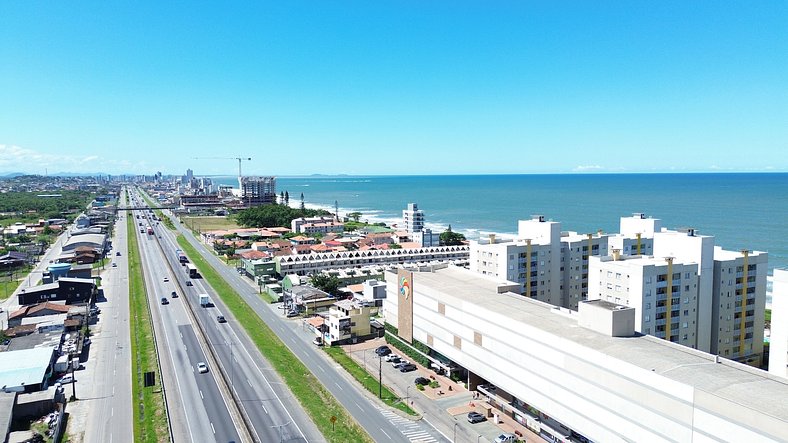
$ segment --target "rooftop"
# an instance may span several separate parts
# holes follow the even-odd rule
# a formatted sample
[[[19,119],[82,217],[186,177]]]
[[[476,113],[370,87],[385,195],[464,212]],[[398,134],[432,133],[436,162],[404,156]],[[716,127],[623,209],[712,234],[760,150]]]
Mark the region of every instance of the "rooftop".
[[[0,353],[0,388],[4,386],[13,387],[24,385],[34,385],[42,382],[53,356],[55,347],[40,347],[36,348],[4,352]]]
[[[788,380],[780,379],[766,372],[722,358],[647,335],[623,338],[610,337],[579,326],[577,319],[565,314],[560,314],[553,306],[513,294],[496,294],[496,282],[483,279],[477,274],[461,268],[450,267],[433,272],[414,273],[414,288],[425,286],[438,289],[433,294],[457,299],[476,306],[466,308],[489,312],[493,315],[507,317],[514,323],[513,328],[526,330],[532,328],[595,351],[617,360],[655,373],[719,398],[774,417],[788,423]],[[516,323],[525,324],[526,328],[517,328]]]

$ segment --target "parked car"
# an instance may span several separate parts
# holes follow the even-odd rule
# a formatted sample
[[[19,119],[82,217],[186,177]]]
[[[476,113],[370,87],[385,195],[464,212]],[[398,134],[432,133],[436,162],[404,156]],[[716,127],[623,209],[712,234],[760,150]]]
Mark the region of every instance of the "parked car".
[[[392,353],[388,346],[381,346],[377,348],[376,347],[375,353],[379,356],[385,356]]]
[[[193,283],[191,281],[187,281],[186,284],[186,286],[193,286]]]
[[[402,365],[399,368],[400,372],[404,372],[403,373],[415,371],[417,368],[415,364],[409,363],[408,364]]]
[[[224,316],[222,315],[218,315],[217,317],[217,321],[220,323],[226,323],[226,320]]]
[[[323,341],[320,337],[316,337],[313,341],[312,343],[317,346],[323,346]]]
[[[162,305],[166,305],[170,303],[169,302],[167,298],[166,297],[162,297],[161,299],[161,303]]]
[[[116,252],[116,256],[121,256],[121,252],[117,251],[119,252]]]
[[[64,376],[58,379],[57,379],[55,383],[66,384],[73,383],[74,381],[74,379],[72,375],[64,375]]]
[[[208,368],[206,364],[203,362],[199,362],[197,365],[197,369],[199,373],[206,373],[208,372]]]
[[[395,359],[399,359],[401,358],[397,355],[392,353],[385,356],[385,361],[390,362],[391,362]]]
[[[172,291],[171,294],[171,298],[178,298],[178,295],[176,291]]]
[[[428,385],[430,382],[430,380],[424,377],[417,377],[414,381],[415,384],[418,385]]]
[[[494,441],[494,443],[514,443],[518,440],[517,439],[516,435],[509,433],[503,433],[498,436]]]
[[[399,369],[403,366],[409,364],[410,364],[410,362],[406,360],[400,360],[400,361],[396,363],[392,363],[392,366],[397,369]]]
[[[295,310],[292,310],[288,312],[286,316],[289,318],[295,317],[299,315],[299,312]]]
[[[469,422],[473,424],[486,421],[486,417],[478,412],[473,411],[468,413],[467,418]]]
[[[409,363],[396,356],[395,357],[387,361],[391,362],[392,366],[396,368],[397,367],[403,363]]]
[[[117,263],[114,263],[113,261],[112,266],[113,267],[117,267]]]

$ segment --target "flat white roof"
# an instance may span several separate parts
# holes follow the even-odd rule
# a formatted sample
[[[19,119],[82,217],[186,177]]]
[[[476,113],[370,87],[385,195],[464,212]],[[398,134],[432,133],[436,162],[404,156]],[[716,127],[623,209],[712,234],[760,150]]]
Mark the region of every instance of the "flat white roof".
[[[437,297],[453,297],[469,304],[475,304],[495,313],[539,329],[556,337],[602,353],[610,357],[656,373],[710,394],[778,418],[788,422],[788,380],[780,379],[766,372],[722,358],[717,362],[715,356],[650,336],[643,335],[632,337],[618,338],[607,336],[579,326],[577,319],[557,312],[556,307],[512,293],[497,295],[494,283],[471,271],[453,266],[433,272],[414,272],[413,291],[418,292],[421,284],[432,288],[431,295]]]

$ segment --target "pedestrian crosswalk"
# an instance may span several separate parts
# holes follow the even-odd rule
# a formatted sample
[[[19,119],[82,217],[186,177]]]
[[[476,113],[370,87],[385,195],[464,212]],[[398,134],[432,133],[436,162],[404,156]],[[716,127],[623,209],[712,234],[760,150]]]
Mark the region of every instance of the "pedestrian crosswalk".
[[[413,421],[406,418],[402,417],[391,411],[378,407],[379,410],[384,417],[390,422],[395,425],[400,432],[412,443],[431,443],[439,441],[425,430],[423,423],[417,421]]]

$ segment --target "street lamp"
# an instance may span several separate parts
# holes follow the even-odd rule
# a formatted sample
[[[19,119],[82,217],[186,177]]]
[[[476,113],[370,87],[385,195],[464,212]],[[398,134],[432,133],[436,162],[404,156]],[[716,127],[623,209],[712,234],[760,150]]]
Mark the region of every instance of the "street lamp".
[[[409,383],[406,387],[406,395],[405,397],[406,403],[407,406],[409,402],[409,389],[411,386]]]
[[[379,398],[382,399],[382,356],[378,354],[379,360]]]
[[[456,443],[456,432],[458,424],[455,420],[453,431],[454,430],[453,442]]]

